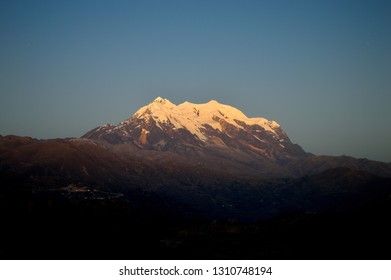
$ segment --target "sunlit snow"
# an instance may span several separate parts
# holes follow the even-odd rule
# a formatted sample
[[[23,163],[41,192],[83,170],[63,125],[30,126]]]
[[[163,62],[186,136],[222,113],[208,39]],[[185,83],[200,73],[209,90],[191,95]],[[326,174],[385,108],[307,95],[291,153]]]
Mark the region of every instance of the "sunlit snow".
[[[188,102],[185,102],[179,105],[175,105],[168,100],[160,97],[157,97],[154,101],[138,110],[131,118],[145,119],[147,122],[152,116],[155,120],[157,126],[161,128],[161,124],[169,124],[177,129],[182,128],[186,129],[191,133],[195,135],[202,140],[206,140],[206,136],[201,132],[205,125],[208,125],[217,130],[222,131],[220,119],[237,127],[241,128],[235,120],[242,122],[248,125],[259,125],[265,130],[272,133],[277,137],[276,129],[280,127],[277,122],[268,120],[263,118],[249,118],[239,110],[231,106],[219,103],[215,100],[212,100],[207,103],[201,104],[196,104]]]

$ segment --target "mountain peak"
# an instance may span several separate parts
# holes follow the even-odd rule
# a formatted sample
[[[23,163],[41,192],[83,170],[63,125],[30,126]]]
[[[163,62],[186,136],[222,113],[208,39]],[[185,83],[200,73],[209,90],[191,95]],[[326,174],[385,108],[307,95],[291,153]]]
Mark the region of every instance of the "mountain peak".
[[[177,129],[185,129],[203,141],[207,141],[209,138],[204,135],[205,125],[209,126],[215,130],[222,132],[226,123],[240,129],[243,129],[243,124],[248,125],[257,125],[269,133],[276,136],[278,134],[276,129],[280,129],[278,123],[262,118],[249,118],[239,110],[231,106],[219,103],[217,100],[213,99],[206,103],[200,104],[191,103],[187,101],[179,105],[175,105],[165,98],[159,96],[149,104],[141,108],[128,119],[153,120],[158,127],[162,129],[162,124],[167,124],[171,125]]]
[[[161,97],[159,95],[155,100],[154,99],[152,103],[164,103],[168,101],[169,103],[169,100]]]
[[[147,105],[142,107],[131,116],[130,118],[136,117],[143,117],[155,115],[155,116],[158,115],[163,116],[161,115],[166,115],[167,111],[171,110],[177,107],[176,106],[176,105],[172,103],[167,99],[161,97],[157,97],[157,98]],[[163,119],[165,118],[167,117],[163,117]]]
[[[163,104],[163,108],[165,106],[171,107],[175,107],[177,106],[168,100],[168,99],[160,97],[158,97],[152,101],[149,105],[146,106],[149,107],[150,107],[154,105],[158,105],[159,108],[161,108]]]
[[[184,151],[198,149],[202,147],[214,147],[218,150],[236,151],[240,150],[248,155],[262,155],[262,157],[278,159],[305,155],[305,152],[293,145],[278,123],[262,118],[250,118],[238,109],[229,105],[223,104],[213,99],[206,103],[198,104],[187,102],[177,105],[173,104],[167,98],[157,97],[152,102],[136,111],[131,117],[116,126],[99,127],[86,135],[87,138],[108,139],[113,143],[129,141],[142,149]]]

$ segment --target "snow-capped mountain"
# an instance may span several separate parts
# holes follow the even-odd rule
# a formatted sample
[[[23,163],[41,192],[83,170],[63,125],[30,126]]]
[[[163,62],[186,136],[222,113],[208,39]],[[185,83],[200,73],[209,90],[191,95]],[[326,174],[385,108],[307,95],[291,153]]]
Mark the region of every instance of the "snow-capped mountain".
[[[186,101],[178,106],[163,98],[158,97],[149,104],[136,111],[132,116],[116,125],[106,124],[98,127],[85,134],[82,138],[104,141],[111,144],[130,143],[141,149],[147,150],[168,151],[192,155],[206,151],[233,154],[245,154],[252,157],[258,157],[275,160],[279,162],[294,158],[302,158],[307,155],[300,146],[293,144],[277,122],[261,118],[249,118],[239,110],[231,106],[223,104],[213,100],[203,104],[194,104]]]
[[[82,138],[49,139],[45,140],[9,135],[0,137],[0,210],[3,227],[12,230],[6,232],[7,241],[29,228],[34,229],[16,251],[14,244],[20,244],[19,239],[0,250],[0,256],[20,257],[19,252],[28,252],[21,256],[27,259],[41,250],[44,243],[51,248],[45,252],[44,258],[67,252],[88,258],[109,255],[118,256],[115,249],[134,240],[126,254],[133,251],[135,258],[147,250],[147,257],[176,256],[183,257],[183,252],[189,252],[191,258],[213,250],[215,244],[220,244],[212,257],[220,256],[225,252],[231,257],[243,247],[255,249],[254,258],[265,256],[265,250],[271,250],[276,257],[296,256],[302,258],[317,256],[324,257],[325,252],[336,252],[358,233],[361,240],[369,240],[365,245],[369,254],[359,255],[366,258],[388,243],[391,231],[385,231],[391,212],[391,164],[342,156],[337,157],[308,154],[291,142],[278,123],[261,118],[249,118],[235,108],[212,101],[205,104],[184,103],[177,106],[166,99],[158,98],[117,125],[103,125],[89,132]],[[106,247],[89,246],[80,236],[96,236],[110,241]],[[46,242],[48,232],[65,242],[59,249]],[[347,251],[354,257],[363,252],[362,246],[356,251],[357,244],[351,241]],[[265,239],[273,241],[276,246],[256,247],[257,240]],[[286,251],[278,252],[282,239],[285,247],[291,243]],[[246,251],[241,257],[253,256]],[[389,247],[382,251],[389,255]],[[209,241],[205,236],[213,236]]]

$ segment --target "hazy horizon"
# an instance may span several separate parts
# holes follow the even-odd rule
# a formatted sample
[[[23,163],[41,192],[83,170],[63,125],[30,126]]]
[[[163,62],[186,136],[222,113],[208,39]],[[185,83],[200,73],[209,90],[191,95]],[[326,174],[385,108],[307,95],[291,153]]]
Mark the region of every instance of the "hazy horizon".
[[[247,117],[261,117],[277,121],[292,140],[308,152],[320,155],[342,155],[391,162],[391,127],[388,123],[391,119],[391,52],[391,1],[247,1],[4,1],[0,3],[0,33],[2,40],[0,47],[0,135],[16,134],[42,139],[51,138],[79,137],[102,123],[118,123],[159,96],[178,104],[188,101],[194,103],[205,103],[213,99],[241,110]]]

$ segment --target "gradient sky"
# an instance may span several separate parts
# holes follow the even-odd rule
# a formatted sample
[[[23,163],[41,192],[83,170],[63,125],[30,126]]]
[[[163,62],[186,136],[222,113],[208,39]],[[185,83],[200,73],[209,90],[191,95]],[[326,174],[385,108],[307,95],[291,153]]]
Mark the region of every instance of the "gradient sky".
[[[184,102],[203,103],[213,99],[240,109],[249,117],[263,117],[278,121],[293,142],[301,145],[305,150],[316,154],[345,155],[391,162],[391,1],[370,0],[366,1],[300,1],[258,0],[216,1],[210,0],[146,1],[55,1],[35,1],[0,0],[0,134],[28,135],[37,138],[78,137],[102,123],[118,123],[158,96],[166,98],[176,104]]]

